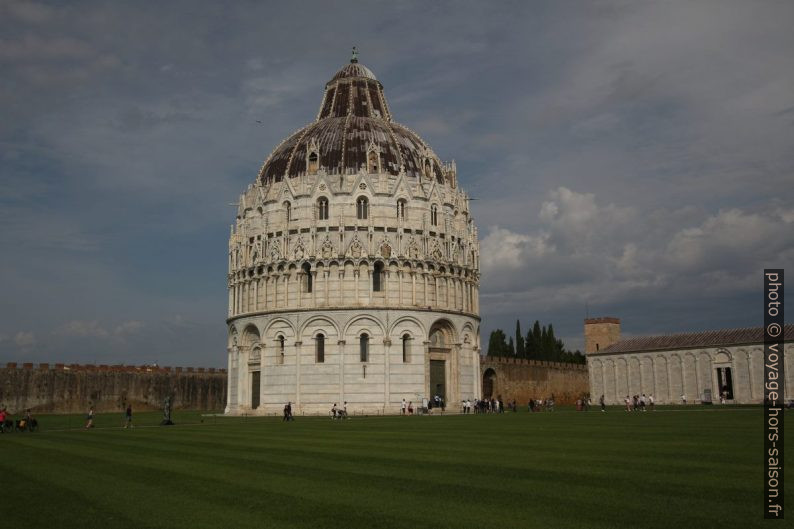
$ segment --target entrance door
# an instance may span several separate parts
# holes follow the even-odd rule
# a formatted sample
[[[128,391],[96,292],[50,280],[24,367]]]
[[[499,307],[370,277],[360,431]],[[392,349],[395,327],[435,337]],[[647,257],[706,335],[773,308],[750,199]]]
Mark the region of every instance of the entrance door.
[[[260,371],[253,371],[251,374],[251,409],[257,409],[260,404]]]
[[[720,395],[724,395],[727,400],[732,400],[733,398],[732,372],[730,367],[726,367],[722,368],[717,368],[717,378]]]
[[[439,397],[446,401],[446,396],[445,392],[446,388],[445,379],[445,360],[430,360],[430,397],[440,396]]]

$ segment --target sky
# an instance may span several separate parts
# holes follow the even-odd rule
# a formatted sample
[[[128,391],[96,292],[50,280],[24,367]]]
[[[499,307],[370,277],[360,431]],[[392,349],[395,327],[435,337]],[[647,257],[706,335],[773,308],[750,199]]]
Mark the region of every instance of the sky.
[[[238,195],[254,180],[265,158],[283,138],[316,118],[325,82],[349,60],[352,45],[383,84],[395,119],[419,133],[443,160],[456,160],[460,185],[470,193],[481,240],[481,307],[483,346],[494,327],[513,333],[518,318],[525,333],[534,320],[552,324],[570,349],[581,348],[584,316],[619,316],[625,336],[762,325],[762,269],[794,267],[794,71],[792,67],[794,3],[781,1],[309,2],[25,2],[0,0],[0,362],[83,362],[221,367],[226,364],[226,245]]]

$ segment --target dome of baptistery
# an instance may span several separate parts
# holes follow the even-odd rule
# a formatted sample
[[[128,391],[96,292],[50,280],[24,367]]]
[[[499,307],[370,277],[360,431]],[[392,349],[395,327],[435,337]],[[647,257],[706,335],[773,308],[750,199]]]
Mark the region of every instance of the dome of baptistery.
[[[358,62],[355,52],[352,60],[335,73],[325,86],[316,120],[283,140],[266,159],[255,180],[240,196],[237,216],[229,238],[228,376],[227,413],[279,414],[289,402],[294,414],[327,414],[335,406],[350,413],[401,413],[404,401],[417,409],[438,397],[455,410],[462,400],[479,398],[479,244],[466,193],[458,187],[455,163],[443,163],[419,135],[394,121],[381,84],[371,70]]]

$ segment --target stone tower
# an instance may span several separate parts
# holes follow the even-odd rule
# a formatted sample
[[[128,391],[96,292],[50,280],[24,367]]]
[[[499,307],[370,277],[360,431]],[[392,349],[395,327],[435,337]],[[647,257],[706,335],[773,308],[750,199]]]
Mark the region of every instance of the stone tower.
[[[601,317],[599,318],[588,318],[584,320],[585,354],[597,352],[606,348],[620,340],[620,319],[613,317]]]
[[[254,182],[240,196],[236,220],[232,226],[228,251],[228,413],[275,413],[290,401],[296,413],[327,414],[333,404],[347,403],[349,413],[397,413],[402,399],[415,402],[438,395],[451,404],[479,396],[479,244],[466,193],[458,186],[455,162],[444,163],[416,133],[394,121],[380,81],[354,57],[326,83],[316,120],[285,138],[266,159]]]

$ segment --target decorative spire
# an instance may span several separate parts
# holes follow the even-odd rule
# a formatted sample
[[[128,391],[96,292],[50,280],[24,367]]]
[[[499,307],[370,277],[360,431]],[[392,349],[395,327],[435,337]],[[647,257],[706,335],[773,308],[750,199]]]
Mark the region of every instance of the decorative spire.
[[[355,45],[352,49],[352,54],[350,62],[352,64],[358,63],[358,51],[356,46]]]

